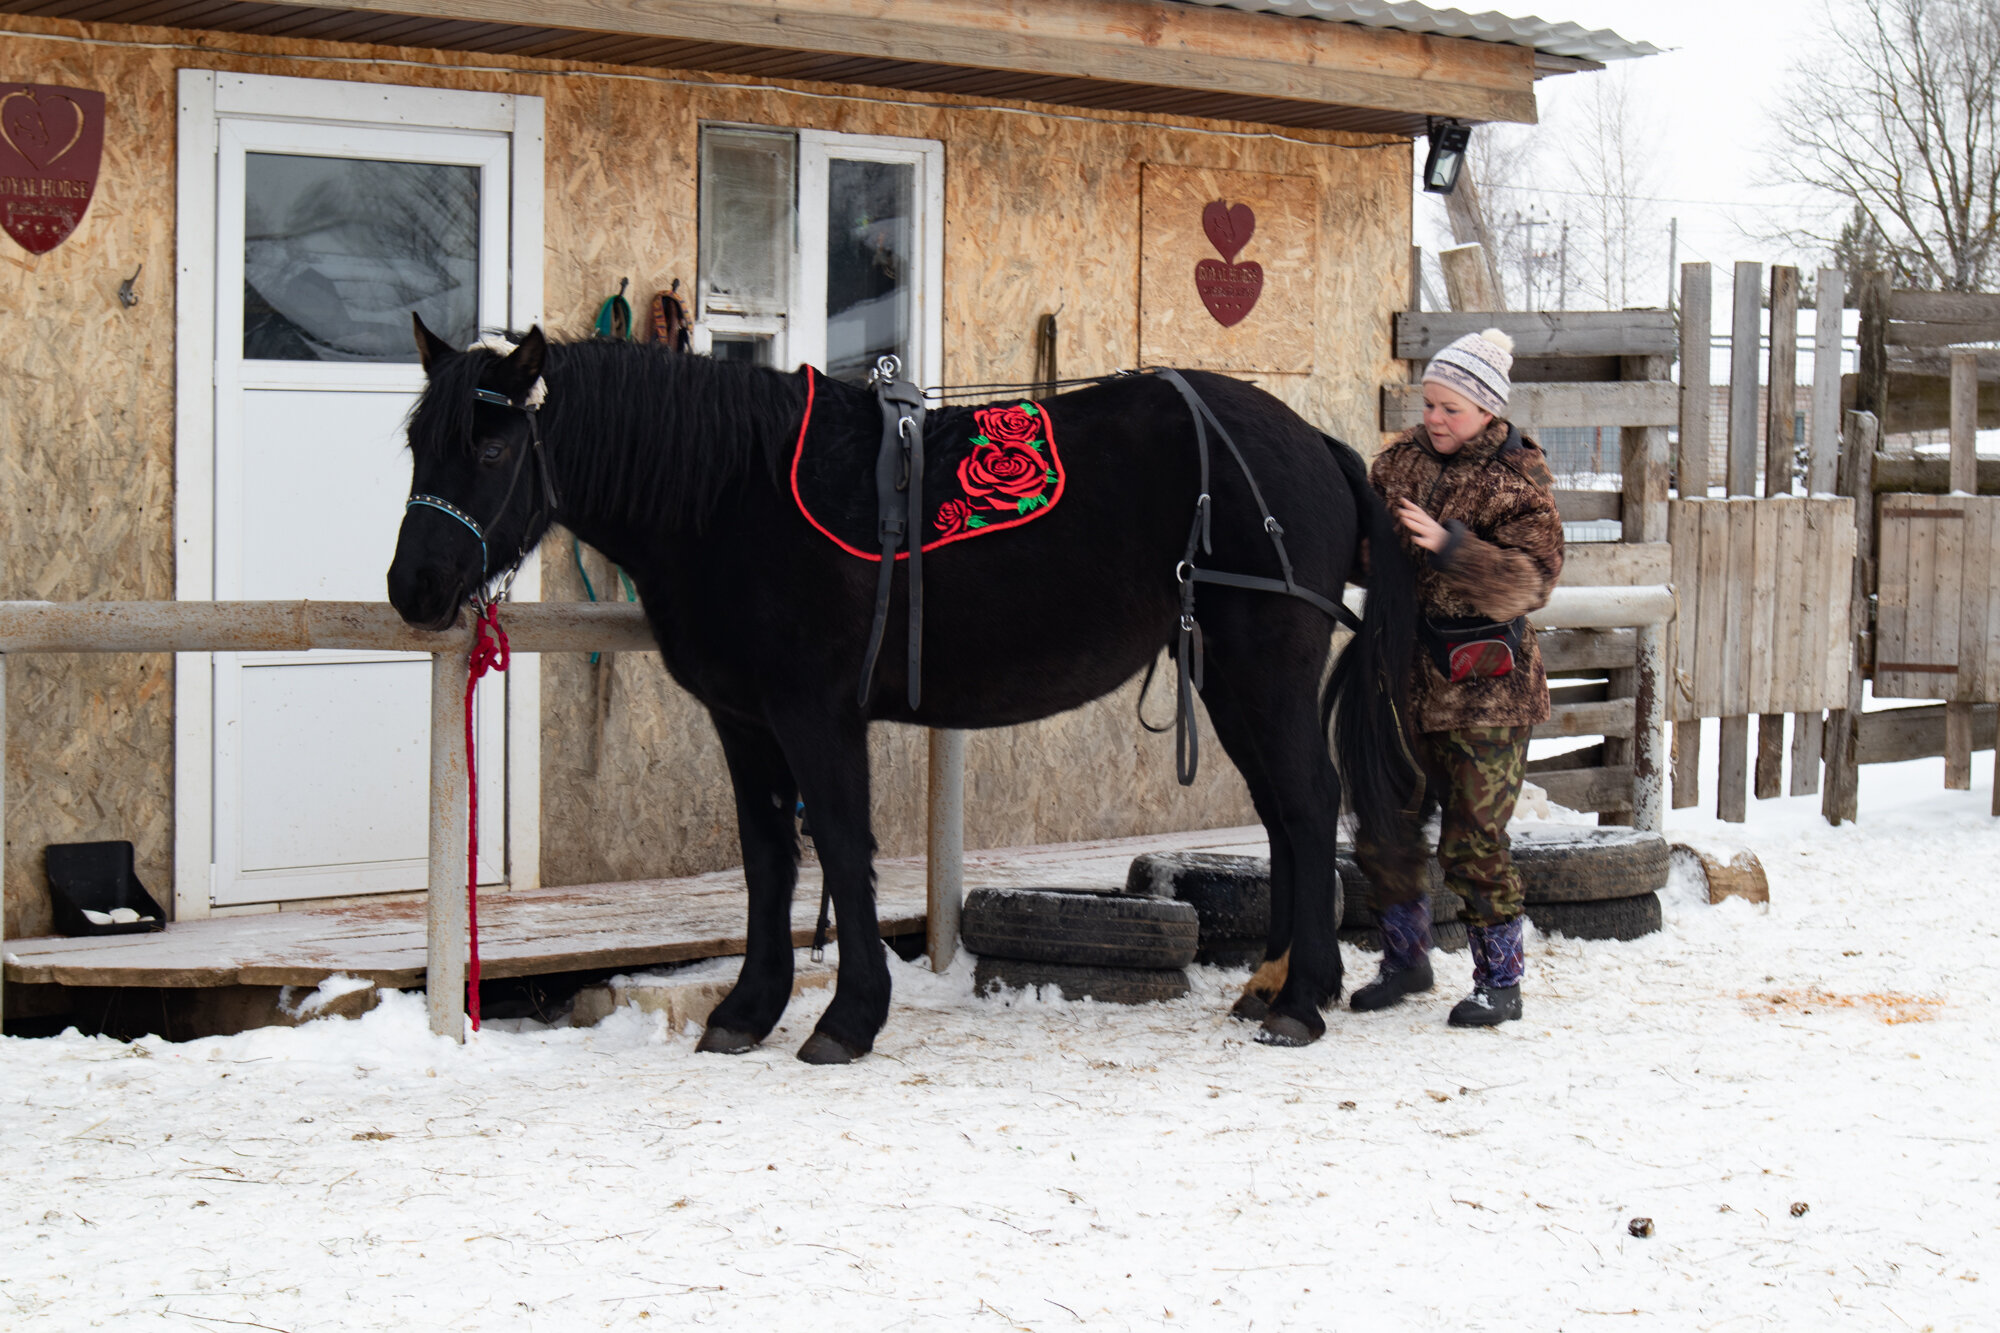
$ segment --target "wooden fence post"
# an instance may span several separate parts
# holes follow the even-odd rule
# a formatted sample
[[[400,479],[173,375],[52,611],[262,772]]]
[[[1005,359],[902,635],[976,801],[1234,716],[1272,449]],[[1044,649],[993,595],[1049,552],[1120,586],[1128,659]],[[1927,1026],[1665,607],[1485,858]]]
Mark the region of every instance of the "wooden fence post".
[[[1440,252],[1440,261],[1446,285],[1447,298],[1454,311],[1496,311],[1503,308],[1483,246],[1475,243],[1446,249]]]
[[[1808,495],[1831,493],[1835,488],[1839,453],[1839,409],[1842,355],[1842,317],[1844,306],[1844,273],[1838,268],[1820,268],[1817,275],[1813,389],[1809,427],[1806,490]],[[1812,795],[1819,791],[1825,714],[1817,712],[1795,714],[1790,795]]]
[[[1976,435],[1978,410],[1978,354],[1968,350],[1954,350],[1950,361],[1950,491],[1968,496],[1977,495]],[[1946,710],[1945,786],[1949,790],[1971,789],[1972,700],[1948,700]],[[1963,533],[1969,522],[1944,526],[1958,531],[1941,531],[1938,539],[1940,562],[1944,560],[1948,537],[1964,551]],[[1959,614],[1960,607],[1940,604],[1932,610],[1941,624]],[[1956,660],[1963,664],[1974,660],[1967,643],[1960,643]],[[1967,669],[1961,667],[1958,689],[1963,689]],[[1950,582],[1962,588],[1963,573]]]
[[[1826,737],[1826,773],[1822,796],[1822,813],[1829,823],[1854,822],[1858,819],[1859,728],[1863,707],[1863,683],[1872,662],[1868,594],[1873,553],[1873,463],[1879,432],[1878,420],[1871,412],[1851,411],[1844,415],[1842,448],[1836,483],[1837,492],[1855,500],[1856,552],[1851,583],[1851,634],[1854,646],[1845,708],[1828,713]]]
[[[1771,267],[1769,310],[1769,336],[1764,497],[1790,496],[1795,468],[1798,269],[1788,266]],[[1754,792],[1759,800],[1780,796],[1786,719],[1783,714],[1761,714],[1759,720]],[[1759,570],[1732,572],[1760,579],[1768,577],[1771,571]]]
[[[1661,750],[1664,730],[1647,722],[1662,702],[1665,628],[1655,625],[1640,628],[1641,652],[1637,666],[1608,671],[1608,687],[1611,697],[1635,699],[1636,723],[1631,739],[1607,737],[1604,742],[1605,765],[1611,767],[1630,765],[1635,775],[1631,809],[1599,811],[1601,824],[1629,824],[1658,829],[1660,816],[1660,789],[1664,774]],[[1620,428],[1622,482],[1621,543],[1657,543],[1667,541],[1667,434],[1665,426]],[[1657,381],[1671,379],[1671,359],[1665,355],[1629,356],[1621,357],[1621,378],[1625,381]]]
[[[1758,362],[1762,276],[1762,264],[1741,261],[1734,266],[1731,362],[1726,480],[1730,496],[1754,496],[1757,455]],[[1719,731],[1717,817],[1729,822],[1743,822],[1747,816],[1746,786],[1749,778],[1748,715],[1721,717]],[[1743,577],[1732,568],[1731,577]]]
[[[1888,370],[1886,336],[1889,311],[1889,281],[1886,272],[1870,269],[1860,275],[1858,292],[1859,324],[1856,410],[1871,413],[1876,418],[1878,438],[1886,431],[1888,420]]]
[[[1676,472],[1678,495],[1683,500],[1699,500],[1707,497],[1711,400],[1712,274],[1708,263],[1686,263],[1681,268],[1680,349],[1681,402]],[[1672,806],[1677,809],[1698,806],[1701,739],[1701,719],[1674,723],[1672,747]],[[1659,683],[1664,698],[1671,699],[1678,684],[1672,678]],[[1676,656],[1668,673],[1684,668]]]
[[[436,652],[432,659],[430,750],[430,804],[427,907],[426,998],[431,1032],[464,1042],[465,1022],[468,945],[467,869],[469,784],[464,745],[464,703],[470,656],[464,652]]]

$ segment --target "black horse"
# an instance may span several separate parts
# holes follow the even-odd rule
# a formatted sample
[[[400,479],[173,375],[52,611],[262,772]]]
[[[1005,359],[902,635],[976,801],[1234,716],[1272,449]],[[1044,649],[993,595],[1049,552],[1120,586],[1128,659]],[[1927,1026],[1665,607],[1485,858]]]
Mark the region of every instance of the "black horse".
[[[1129,681],[1175,637],[1181,610],[1177,577],[1200,484],[1191,410],[1163,376],[1131,374],[1053,398],[1042,409],[1061,445],[1063,501],[1017,531],[940,546],[925,556],[921,708],[906,702],[905,574],[898,570],[887,635],[865,707],[856,705],[880,565],[842,550],[803,515],[789,472],[810,395],[815,431],[871,474],[883,421],[875,393],[803,371],[788,374],[612,341],[549,342],[531,329],[511,353],[451,349],[416,323],[427,385],[409,420],[414,495],[388,576],[389,599],[410,624],[440,628],[559,522],[629,572],[672,678],[709,709],[733,780],[749,900],[746,955],[737,984],[711,1015],[700,1049],[741,1053],[771,1032],[791,995],[796,798],[803,796],[840,927],[838,990],[799,1058],[844,1063],[867,1053],[887,1016],[891,985],[874,906],[867,728],[873,718],[951,729],[1016,725],[1070,710]],[[1273,906],[1265,1004],[1260,1041],[1300,1046],[1324,1033],[1321,1010],[1340,996],[1335,841],[1343,775],[1363,833],[1390,842],[1414,782],[1400,732],[1400,691],[1416,636],[1413,575],[1359,457],[1257,388],[1215,374],[1186,375],[1237,443],[1282,528],[1299,585],[1337,598],[1369,537],[1374,559],[1364,626],[1328,681],[1332,619],[1305,599],[1203,583],[1197,609],[1206,655],[1200,697],[1271,838]],[[1269,535],[1240,468],[1214,448],[1211,570],[1266,576],[1278,573]],[[1337,706],[1338,774],[1326,730]],[[546,405],[524,410],[540,381]]]

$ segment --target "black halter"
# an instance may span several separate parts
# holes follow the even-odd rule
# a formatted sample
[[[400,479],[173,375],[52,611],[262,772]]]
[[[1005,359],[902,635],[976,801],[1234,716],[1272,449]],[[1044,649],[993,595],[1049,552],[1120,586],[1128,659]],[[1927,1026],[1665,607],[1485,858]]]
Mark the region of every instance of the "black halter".
[[[424,493],[413,493],[406,502],[406,511],[419,506],[433,508],[453,518],[469,530],[481,546],[481,585],[491,582],[495,574],[489,570],[490,555],[485,532],[504,515],[519,484],[522,472],[530,456],[535,460],[541,492],[538,508],[528,521],[529,530],[544,518],[553,520],[558,504],[551,471],[546,460],[539,420],[539,406],[525,401],[519,402],[495,390],[475,388],[476,400],[522,412],[527,420],[531,446],[518,457],[506,491],[485,527],[463,510],[440,497]],[[512,576],[527,555],[525,547],[501,574]]]

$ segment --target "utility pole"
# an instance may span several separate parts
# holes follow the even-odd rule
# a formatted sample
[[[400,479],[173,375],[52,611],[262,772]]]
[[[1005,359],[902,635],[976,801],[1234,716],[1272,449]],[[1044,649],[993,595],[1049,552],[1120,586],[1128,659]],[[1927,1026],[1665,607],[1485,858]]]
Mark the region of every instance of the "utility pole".
[[[1567,293],[1567,267],[1569,223],[1566,217],[1562,224],[1559,251],[1558,309],[1567,309],[1568,304]]]
[[[1538,224],[1533,214],[1531,205],[1529,213],[1520,221],[1526,233],[1524,260],[1524,276],[1526,293],[1525,308],[1531,310],[1536,309],[1534,269],[1536,257],[1533,240],[1533,231]]]
[[[1669,282],[1667,308],[1671,314],[1676,310],[1679,271],[1677,259],[1677,217],[1669,219]]]

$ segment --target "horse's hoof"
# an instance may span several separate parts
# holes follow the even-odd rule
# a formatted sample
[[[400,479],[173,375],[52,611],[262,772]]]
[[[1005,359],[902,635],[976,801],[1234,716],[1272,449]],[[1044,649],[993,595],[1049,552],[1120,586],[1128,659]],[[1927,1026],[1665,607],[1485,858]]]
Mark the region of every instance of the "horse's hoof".
[[[1262,1022],[1270,1010],[1268,1000],[1253,993],[1246,992],[1236,1000],[1230,1011],[1230,1016],[1236,1019],[1249,1022]]]
[[[836,1065],[853,1063],[867,1053],[852,1047],[822,1032],[815,1031],[798,1050],[797,1057],[800,1061],[814,1065]]]
[[[1298,1019],[1285,1014],[1273,1013],[1265,1017],[1262,1028],[1255,1038],[1261,1044],[1279,1047],[1303,1047],[1311,1044],[1318,1038],[1307,1025]]]
[[[699,1052],[730,1054],[743,1054],[753,1049],[758,1043],[759,1039],[750,1033],[716,1026],[707,1026],[697,1046]]]

